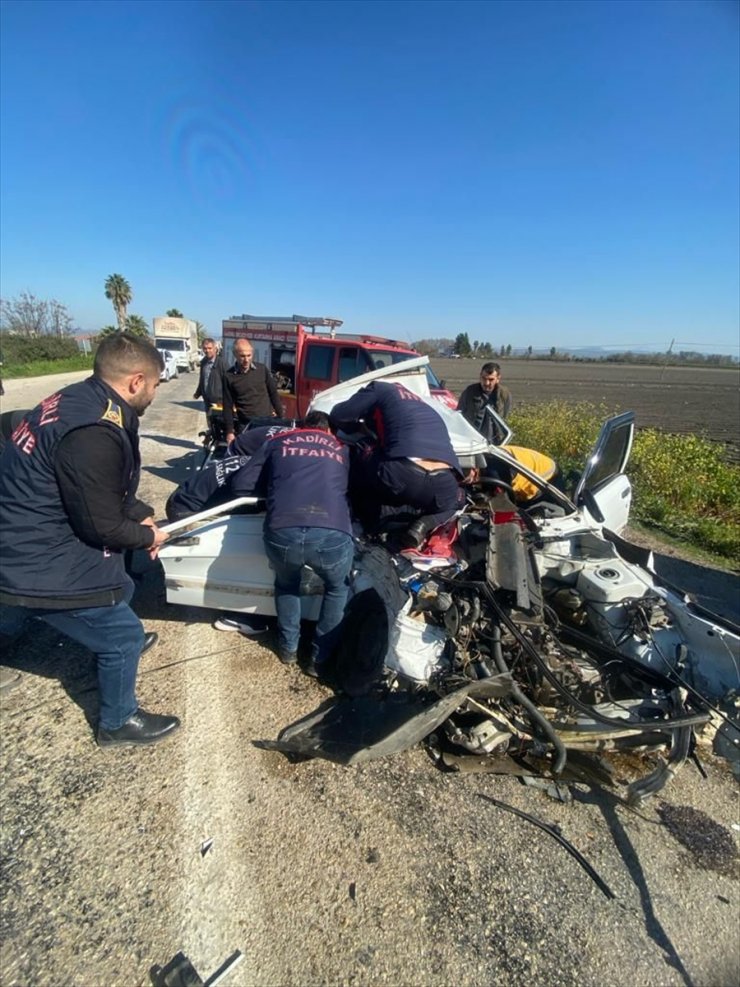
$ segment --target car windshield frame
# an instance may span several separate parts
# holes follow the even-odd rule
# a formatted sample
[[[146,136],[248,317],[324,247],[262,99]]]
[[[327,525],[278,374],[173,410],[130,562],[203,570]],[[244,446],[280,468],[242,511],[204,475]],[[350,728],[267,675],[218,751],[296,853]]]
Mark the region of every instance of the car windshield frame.
[[[375,363],[375,357],[381,358],[390,358],[390,362],[383,361],[383,366],[395,365],[416,358],[420,355],[412,351],[402,351],[374,348],[368,351],[373,365],[373,369],[379,369]],[[443,390],[441,383],[429,364],[425,368],[429,390]]]

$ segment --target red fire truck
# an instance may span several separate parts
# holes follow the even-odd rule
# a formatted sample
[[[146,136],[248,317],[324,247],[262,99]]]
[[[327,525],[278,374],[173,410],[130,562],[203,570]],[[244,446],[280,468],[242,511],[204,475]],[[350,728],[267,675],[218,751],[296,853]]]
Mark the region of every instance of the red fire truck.
[[[268,317],[243,314],[222,321],[223,341],[227,364],[230,359],[233,340],[246,337],[252,342],[255,361],[266,365],[276,378],[286,417],[302,417],[315,394],[344,381],[387,366],[420,356],[407,344],[375,335],[338,333],[342,320],[325,317]],[[426,370],[431,394],[453,409],[458,405],[455,397],[434,374],[428,366]]]

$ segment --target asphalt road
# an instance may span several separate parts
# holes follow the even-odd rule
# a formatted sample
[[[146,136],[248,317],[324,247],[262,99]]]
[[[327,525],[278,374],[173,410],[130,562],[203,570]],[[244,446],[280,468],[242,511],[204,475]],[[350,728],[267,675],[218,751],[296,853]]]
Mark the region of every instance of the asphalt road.
[[[318,761],[297,763],[253,746],[328,698],[326,690],[274,658],[272,637],[249,639],[212,629],[213,612],[167,606],[155,572],[145,577],[134,602],[147,627],[160,633],[160,644],[144,656],[138,684],[143,707],[182,716],[183,728],[167,743],[151,749],[99,751],[91,738],[96,705],[92,656],[42,625],[28,627],[2,660],[26,672],[21,684],[0,699],[2,786],[0,841],[0,984],[12,985],[149,985],[151,967],[185,951],[205,980],[236,948],[246,955],[228,985],[378,984],[635,985],[734,985],[740,981],[737,788],[724,763],[703,755],[707,780],[688,764],[657,801],[634,813],[609,796],[579,786],[572,804],[562,805],[508,777],[442,774],[420,749],[353,769]],[[172,486],[194,466],[201,413],[192,399],[193,376],[164,385],[142,422],[143,494],[161,509]],[[617,897],[610,901],[550,836],[480,797],[493,797],[557,825],[598,871]],[[2,409],[34,399],[28,382],[8,382]],[[645,769],[637,757],[619,768],[620,778]],[[43,382],[35,400],[52,390]]]

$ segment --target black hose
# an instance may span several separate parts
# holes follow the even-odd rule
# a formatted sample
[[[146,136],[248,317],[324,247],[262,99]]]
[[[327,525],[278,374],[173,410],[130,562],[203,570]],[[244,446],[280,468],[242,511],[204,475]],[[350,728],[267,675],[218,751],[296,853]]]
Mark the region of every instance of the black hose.
[[[560,682],[538,653],[529,640],[523,635],[497,602],[491,589],[485,582],[464,580],[446,577],[439,573],[434,578],[464,588],[473,589],[484,594],[501,620],[530,655],[545,677],[573,708],[608,726],[621,729],[627,728],[639,732],[653,732],[659,729],[664,730],[678,729],[685,726],[702,725],[710,720],[709,714],[692,714],[653,721],[614,719],[597,712],[593,707],[581,701]],[[674,683],[668,677],[647,668],[635,660],[622,655],[618,650],[580,634],[578,635],[586,641],[585,646],[592,646],[599,650],[603,650],[628,664],[632,664],[636,672],[642,671],[648,680],[653,679],[659,676],[665,681],[665,687],[673,687]]]
[[[512,678],[511,694],[514,699],[525,708],[534,722],[538,725],[555,749],[556,753],[556,758],[553,768],[553,775],[560,775],[565,767],[567,756],[565,747],[551,724],[535,705],[522,691]],[[500,626],[494,625],[491,632],[492,648],[492,656],[500,673],[511,673],[506,664],[502,654]]]
[[[550,684],[576,709],[597,721],[612,727],[633,729],[640,732],[653,732],[657,728],[661,730],[674,729],[706,723],[710,717],[706,714],[691,714],[658,721],[635,721],[608,717],[598,712],[592,707],[578,699],[557,677],[538,653],[536,649],[509,617],[495,599],[494,595],[487,585],[483,584],[484,592],[500,620],[504,623],[520,644],[529,654]]]
[[[532,815],[482,793],[478,793],[478,797],[487,801],[500,808],[510,812],[525,820],[530,822],[550,835],[573,857],[592,879],[608,899],[614,900],[616,896],[611,889],[582,854],[560,832],[557,826],[545,823]]]

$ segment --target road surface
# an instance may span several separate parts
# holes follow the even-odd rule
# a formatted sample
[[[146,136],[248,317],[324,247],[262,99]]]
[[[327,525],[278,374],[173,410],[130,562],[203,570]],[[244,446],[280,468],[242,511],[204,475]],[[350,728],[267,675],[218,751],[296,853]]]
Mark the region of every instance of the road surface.
[[[419,750],[357,768],[343,768],[323,761],[296,763],[253,746],[328,698],[326,689],[275,659],[273,635],[250,639],[212,629],[213,612],[167,606],[155,573],[137,591],[136,609],[161,642],[143,657],[138,689],[144,708],[181,715],[184,727],[167,744],[143,750],[97,750],[89,724],[96,716],[93,661],[91,655],[42,625],[28,627],[2,660],[26,672],[20,686],[1,697],[2,810],[0,836],[0,982],[4,985],[149,985],[151,969],[183,950],[205,979],[237,948],[246,955],[227,985],[400,984],[612,985],[737,984],[740,974],[738,939],[737,789],[725,764],[706,754],[707,781],[688,764],[661,797],[637,813],[608,797],[581,787],[570,805],[562,805],[508,777],[442,774]],[[142,421],[143,497],[161,508],[175,483],[194,468],[202,412],[192,398],[193,375],[165,384]],[[610,902],[554,839],[484,800],[486,794],[559,826],[616,893]],[[16,399],[9,388],[3,410]],[[43,382],[38,398],[52,390]]]

